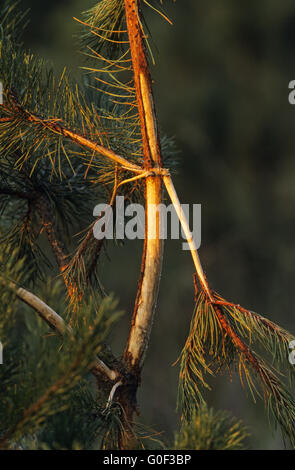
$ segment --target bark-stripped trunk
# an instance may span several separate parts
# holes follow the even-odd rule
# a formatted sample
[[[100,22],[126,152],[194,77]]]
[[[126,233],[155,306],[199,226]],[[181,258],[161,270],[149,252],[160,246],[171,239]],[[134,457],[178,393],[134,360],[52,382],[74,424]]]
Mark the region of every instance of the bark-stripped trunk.
[[[162,241],[159,236],[159,214],[154,216],[153,205],[159,205],[162,201],[162,187],[161,176],[148,176],[146,180],[145,198],[146,202],[146,232],[139,284],[129,336],[124,354],[124,360],[129,378],[129,383],[119,389],[119,398],[126,414],[127,421],[131,423],[136,407],[136,393],[148,345],[158,293],[162,263]],[[139,0],[125,0],[126,19],[130,45],[140,122],[142,136],[144,160],[144,167],[149,170],[162,167],[161,153],[149,68],[144,43],[142,28],[140,20],[141,16]],[[132,433],[127,433],[121,447],[126,448],[132,446]]]

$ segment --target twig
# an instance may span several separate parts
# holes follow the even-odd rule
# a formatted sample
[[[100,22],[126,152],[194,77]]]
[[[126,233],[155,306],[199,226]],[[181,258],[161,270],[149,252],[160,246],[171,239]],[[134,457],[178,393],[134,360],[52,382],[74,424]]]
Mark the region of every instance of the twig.
[[[108,398],[106,407],[104,411],[105,413],[108,410],[113,402],[114,397],[117,390],[121,385],[122,387],[123,382],[120,380],[114,384],[111,390]]]
[[[199,280],[210,301],[214,304],[214,299],[210,288],[207,281],[201,264],[196,246],[189,227],[185,214],[182,208],[179,200],[174,186],[172,180],[170,176],[163,176],[163,180],[166,188],[179,219],[184,231],[187,241],[189,245],[194,264],[196,269]]]
[[[51,204],[46,196],[41,195],[35,200],[35,205],[44,230],[45,230],[49,243],[51,247],[57,263],[60,270],[62,272],[66,263],[66,259],[67,257],[65,247],[63,243],[55,221],[55,216]]]
[[[46,196],[40,195],[38,199],[34,202],[43,227],[46,233],[48,241],[50,245],[56,260],[57,264],[62,275],[67,289],[69,298],[71,298],[78,293],[78,298],[81,299],[81,293],[78,292],[78,288],[76,284],[77,283],[69,282],[65,275],[65,270],[67,266],[66,259],[67,259],[66,250],[60,232],[56,223],[54,214],[52,208],[48,199]]]

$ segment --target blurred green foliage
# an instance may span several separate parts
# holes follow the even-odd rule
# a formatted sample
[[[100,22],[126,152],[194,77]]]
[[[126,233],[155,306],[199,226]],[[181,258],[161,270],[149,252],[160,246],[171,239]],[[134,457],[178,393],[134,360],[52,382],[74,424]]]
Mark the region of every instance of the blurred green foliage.
[[[199,408],[195,413],[190,424],[185,423],[175,438],[175,444],[174,448],[185,450],[243,450],[245,447],[245,441],[248,435],[247,430],[241,422],[232,417],[227,412],[219,411],[216,412],[212,409],[203,404]]]

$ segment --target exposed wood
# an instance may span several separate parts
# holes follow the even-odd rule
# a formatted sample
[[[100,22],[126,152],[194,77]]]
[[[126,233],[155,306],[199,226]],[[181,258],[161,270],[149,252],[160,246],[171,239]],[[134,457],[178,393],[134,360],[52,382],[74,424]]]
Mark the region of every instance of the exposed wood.
[[[143,366],[151,332],[154,313],[157,301],[161,273],[162,261],[162,240],[159,240],[159,214],[157,213],[155,218],[154,210],[152,204],[157,205],[161,203],[161,191],[160,182],[154,180],[157,178],[148,178],[146,185],[146,200],[148,201],[146,209],[147,213],[147,222],[146,245],[144,252],[144,261],[142,278],[139,284],[139,292],[133,317],[128,342],[125,353],[125,358],[129,366],[136,371],[140,371]],[[156,238],[153,234],[156,233]]]
[[[146,181],[145,197],[146,203],[146,230],[145,243],[143,252],[141,273],[133,316],[129,336],[124,355],[125,361],[131,371],[139,376],[143,365],[149,341],[158,294],[162,263],[162,241],[159,236],[159,214],[154,218],[153,204],[159,205],[162,201],[162,187],[161,176],[147,176]],[[144,167],[149,170],[153,168],[161,168],[162,164],[161,154],[149,67],[146,54],[141,23],[140,1],[135,0],[125,0],[126,19],[129,38],[134,77],[134,81],[136,92],[143,146],[144,162]]]
[[[211,302],[215,302],[213,297],[201,264],[196,246],[193,238],[184,212],[182,208],[175,189],[174,185],[170,176],[165,176],[164,174],[163,179],[164,183],[178,217],[181,224],[187,240],[189,246],[198,277],[201,285],[203,289],[206,293]]]
[[[59,335],[63,336],[67,333],[71,334],[73,330],[70,326],[66,324],[62,318],[50,307],[43,301],[38,297],[29,291],[23,288],[17,286],[12,282],[6,282],[2,280],[0,281],[14,291],[18,298],[35,310],[38,314],[54,331],[58,332]],[[91,369],[94,375],[101,374],[105,376],[111,381],[115,381],[119,376],[118,372],[110,369],[103,361],[96,357],[92,365],[91,364]]]

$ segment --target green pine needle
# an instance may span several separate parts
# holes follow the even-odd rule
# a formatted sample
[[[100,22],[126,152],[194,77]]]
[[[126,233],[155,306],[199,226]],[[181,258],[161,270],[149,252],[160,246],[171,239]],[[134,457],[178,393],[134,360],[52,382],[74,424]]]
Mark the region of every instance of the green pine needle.
[[[228,413],[224,411],[215,411],[204,403],[199,408],[195,410],[191,418],[190,422],[183,422],[180,432],[176,435],[174,448],[182,450],[241,450],[245,448],[245,440],[248,436],[248,431],[241,421],[234,418]]]
[[[288,346],[292,338],[290,334],[270,321],[237,305],[225,301],[219,295],[215,294],[215,305],[210,302],[202,291],[197,297],[194,315],[191,323],[190,332],[180,358],[180,377],[179,400],[183,408],[184,417],[190,420],[196,404],[202,404],[204,400],[201,389],[210,389],[205,375],[213,376],[225,369],[231,372],[234,368],[238,373],[243,387],[248,387],[254,399],[260,388],[264,397],[267,411],[273,416],[285,435],[290,439],[291,444],[295,447],[295,402],[284,380],[278,377],[278,372],[272,367],[272,363],[292,373],[293,369],[288,360],[289,353]],[[266,354],[271,354],[271,365],[267,364],[253,349],[254,344],[258,347],[263,347]]]

